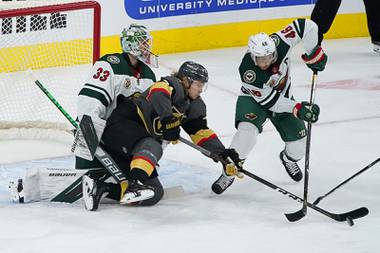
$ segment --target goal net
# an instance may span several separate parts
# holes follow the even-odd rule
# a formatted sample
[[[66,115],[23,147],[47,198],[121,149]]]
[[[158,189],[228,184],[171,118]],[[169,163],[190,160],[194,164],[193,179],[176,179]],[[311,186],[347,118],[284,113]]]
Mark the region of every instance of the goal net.
[[[36,84],[36,79],[49,91],[69,115],[76,117],[76,101],[77,95],[87,76],[92,64],[99,56],[100,30],[100,6],[96,1],[34,0],[25,1],[12,1],[0,2],[0,139],[25,138],[44,138],[46,134],[55,135],[54,131],[68,131],[73,128],[70,123],[40,89]]]

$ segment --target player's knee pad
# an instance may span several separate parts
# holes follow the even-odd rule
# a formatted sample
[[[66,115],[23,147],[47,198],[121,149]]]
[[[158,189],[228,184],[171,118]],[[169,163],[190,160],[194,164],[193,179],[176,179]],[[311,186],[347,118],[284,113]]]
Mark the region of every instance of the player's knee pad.
[[[138,142],[134,148],[132,153],[134,156],[139,155],[150,157],[155,160],[158,161],[162,157],[163,151],[161,144],[153,138],[149,137],[143,139]]]
[[[144,182],[145,184],[153,187],[154,191],[154,197],[151,198],[143,201],[139,204],[142,206],[151,206],[157,204],[162,198],[164,194],[164,190],[162,185],[157,176],[153,178],[151,178]]]
[[[231,143],[230,148],[234,148],[242,159],[245,159],[253,148],[257,141],[257,137],[259,133],[259,131],[257,127],[253,124],[246,122],[240,122],[237,127],[237,131],[234,135]]]
[[[295,161],[301,160],[304,157],[305,153],[306,139],[305,137],[296,141],[286,142],[285,148],[285,152],[288,157]]]
[[[154,177],[158,175],[156,170],[156,166],[163,153],[161,145],[159,142],[152,138],[145,138],[140,141],[137,144],[134,148],[132,153],[133,157],[130,165],[131,171],[131,175],[132,179],[136,179],[142,181],[146,181],[150,177]]]

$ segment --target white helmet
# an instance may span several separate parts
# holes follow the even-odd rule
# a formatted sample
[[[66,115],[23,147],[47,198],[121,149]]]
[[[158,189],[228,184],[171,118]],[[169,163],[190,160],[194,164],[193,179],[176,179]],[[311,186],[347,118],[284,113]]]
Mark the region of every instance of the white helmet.
[[[248,45],[248,50],[250,53],[252,58],[256,65],[257,65],[256,61],[256,57],[261,57],[266,56],[273,55],[273,59],[272,62],[275,62],[277,59],[277,52],[275,43],[272,38],[271,38],[265,33],[258,33],[258,34],[250,36],[249,38]]]
[[[131,24],[128,28],[124,28],[120,36],[121,45],[123,52],[133,55],[140,60],[148,64],[150,64],[156,67],[152,60],[153,59],[157,63],[157,56],[151,52],[152,48],[153,39],[148,30],[144,25]]]

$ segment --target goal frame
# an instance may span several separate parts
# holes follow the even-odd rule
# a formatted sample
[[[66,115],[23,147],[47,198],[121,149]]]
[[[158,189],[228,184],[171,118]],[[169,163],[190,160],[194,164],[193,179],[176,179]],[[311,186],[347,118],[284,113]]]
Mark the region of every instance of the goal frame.
[[[55,4],[50,5],[33,7],[21,8],[6,10],[0,10],[0,18],[9,18],[17,16],[26,16],[43,14],[59,12],[78,10],[89,9],[93,9],[94,13],[93,24],[93,63],[99,59],[100,55],[100,49],[101,27],[101,7],[99,3],[95,1],[84,1],[80,2]]]
[[[25,16],[31,16],[43,14],[62,13],[73,11],[88,10],[91,14],[92,20],[87,24],[93,26],[88,30],[93,33],[88,37],[91,39],[92,51],[88,56],[89,63],[94,63],[99,59],[100,55],[101,27],[101,5],[95,1],[80,1],[76,1],[61,3],[57,2],[53,3],[44,2],[36,3],[38,6],[30,6],[14,5],[13,9],[4,9],[0,10],[0,17],[1,19]],[[35,140],[45,139],[55,141],[61,141],[66,142],[72,139],[72,130],[68,122],[55,122],[36,120],[6,121],[0,121],[0,140],[26,139]],[[36,84],[36,80],[32,81]]]

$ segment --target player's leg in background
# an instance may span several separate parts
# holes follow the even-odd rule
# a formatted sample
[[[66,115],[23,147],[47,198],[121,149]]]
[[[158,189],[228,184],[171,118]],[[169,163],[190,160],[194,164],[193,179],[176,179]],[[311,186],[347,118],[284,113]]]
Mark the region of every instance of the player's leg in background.
[[[371,38],[371,42],[373,43],[374,51],[380,53],[380,13],[379,15],[380,7],[380,3],[379,1],[369,0],[363,0],[365,6],[367,18],[367,22],[368,28]]]
[[[280,154],[280,159],[290,177],[297,182],[301,180],[303,176],[301,171],[297,163],[300,160],[305,156],[306,134],[306,129],[305,125],[303,121],[295,117],[290,113],[280,113],[271,118],[272,123],[273,123],[280,135],[282,140],[285,142],[285,146],[284,150]]]
[[[323,39],[323,35],[328,32],[332,24],[340,6],[342,0],[318,0],[314,7],[314,8],[311,15],[311,20],[313,20],[318,26],[319,30],[318,37],[318,42],[320,46]]]

